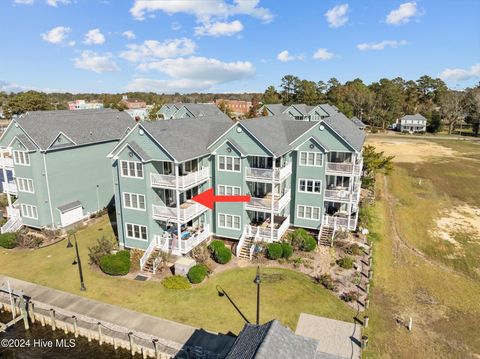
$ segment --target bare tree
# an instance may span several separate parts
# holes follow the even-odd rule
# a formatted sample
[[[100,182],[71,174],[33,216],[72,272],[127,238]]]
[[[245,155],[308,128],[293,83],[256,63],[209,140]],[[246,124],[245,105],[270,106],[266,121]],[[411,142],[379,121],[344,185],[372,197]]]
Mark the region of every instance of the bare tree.
[[[464,118],[464,112],[462,104],[463,93],[458,91],[449,90],[444,92],[440,97],[440,104],[441,110],[440,110],[442,117],[444,121],[448,126],[448,133],[451,134],[454,129],[456,124]]]

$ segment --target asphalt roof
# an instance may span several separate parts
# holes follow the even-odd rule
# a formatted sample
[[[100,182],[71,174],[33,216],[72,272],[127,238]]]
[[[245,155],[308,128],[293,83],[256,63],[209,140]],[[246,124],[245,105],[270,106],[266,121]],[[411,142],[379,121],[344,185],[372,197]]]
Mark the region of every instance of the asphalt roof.
[[[71,210],[82,206],[82,203],[79,201],[77,200],[72,202],[56,207],[58,208],[62,214],[67,212]]]
[[[265,107],[267,107],[270,112],[272,112],[273,115],[280,115],[289,107],[282,104],[266,104]]]
[[[329,116],[324,118],[323,121],[331,127],[357,151],[361,151],[365,140],[365,133],[357,127],[357,125],[340,112],[336,112],[334,113],[329,113]]]
[[[101,142],[119,140],[125,135],[127,129],[132,127],[136,124],[129,114],[123,111],[119,111],[110,109],[97,109],[95,110],[79,110],[71,111],[67,110],[55,111],[40,111],[30,112],[14,120],[24,129],[27,134],[41,150],[46,150],[61,132],[78,145],[92,144]]]
[[[421,120],[426,121],[427,119],[423,116],[421,114],[417,113],[418,114],[410,115],[406,115],[401,118],[401,120]]]
[[[296,335],[289,329],[276,320],[260,325],[246,324],[234,343],[226,359],[268,359],[272,358],[279,359],[312,359],[316,357],[316,350],[318,342],[313,339]]]
[[[360,128],[364,128],[366,127],[365,123],[364,123],[359,119],[355,116],[354,115],[351,119],[351,120],[356,126]]]
[[[226,115],[214,104],[206,104],[188,103],[184,103],[183,106],[196,117],[223,115]]]

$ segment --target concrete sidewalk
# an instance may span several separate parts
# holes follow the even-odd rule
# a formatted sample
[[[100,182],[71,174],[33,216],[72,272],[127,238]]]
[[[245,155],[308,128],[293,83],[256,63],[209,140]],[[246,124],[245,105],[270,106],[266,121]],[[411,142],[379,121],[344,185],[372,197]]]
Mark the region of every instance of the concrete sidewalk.
[[[179,350],[188,342],[187,346],[195,345],[200,346],[207,350],[218,353],[223,353],[226,348],[230,348],[235,338],[215,333],[207,333],[194,327],[148,315],[68,293],[6,276],[0,275],[0,286],[9,279],[12,290],[20,290],[34,302],[45,306],[54,307],[76,314],[82,315],[103,322],[112,324],[121,328],[126,328],[131,331],[143,333],[158,339],[166,345]],[[199,332],[203,332],[204,341]]]

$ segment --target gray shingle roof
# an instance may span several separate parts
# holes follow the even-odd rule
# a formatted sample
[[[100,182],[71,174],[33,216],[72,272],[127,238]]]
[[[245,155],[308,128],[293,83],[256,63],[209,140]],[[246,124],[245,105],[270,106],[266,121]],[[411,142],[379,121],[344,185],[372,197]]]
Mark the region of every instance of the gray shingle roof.
[[[273,115],[279,115],[283,113],[287,108],[289,106],[285,106],[282,104],[268,104],[263,106],[267,107],[270,112],[272,112]]]
[[[32,151],[36,150],[37,146],[36,148],[35,144],[23,133],[16,136],[20,141],[27,149],[28,151]]]
[[[129,141],[128,144],[144,161],[147,161],[151,159],[151,157],[142,149],[140,145],[139,145],[134,141]]]
[[[355,116],[354,115],[351,119],[352,122],[359,128],[364,129],[366,127],[365,123],[364,123],[359,119]]]
[[[177,161],[181,162],[210,153],[206,148],[225,132],[233,125],[232,121],[224,121],[224,118],[220,116],[213,117],[191,118],[163,121],[145,122],[141,124]]]
[[[190,103],[186,103],[182,105],[196,117],[211,116],[225,116],[225,114],[214,104],[202,104]]]
[[[401,118],[401,120],[419,120],[426,121],[427,119],[423,116],[421,114],[417,113],[418,114],[410,115],[406,115]]]
[[[16,120],[34,142],[39,146],[41,150],[46,150],[61,131],[78,145],[82,145],[122,139],[128,127],[133,127],[135,123],[128,113],[110,109],[99,109],[97,110],[55,111],[40,111],[30,112],[21,117]]]
[[[272,358],[279,359],[311,359],[315,358],[317,345],[317,340],[296,335],[289,329],[276,320],[260,325],[246,324],[233,345],[226,359],[268,359]]]
[[[82,203],[79,201],[78,200],[71,202],[57,207],[58,210],[59,209],[62,214],[71,210],[82,206]]]
[[[355,124],[339,111],[334,113],[329,113],[329,116],[323,119],[324,122],[331,127],[357,151],[361,151],[365,140],[365,135],[364,131],[360,130]]]
[[[317,106],[311,106],[304,104],[296,104],[292,105],[300,112],[303,114],[302,115],[306,116]]]

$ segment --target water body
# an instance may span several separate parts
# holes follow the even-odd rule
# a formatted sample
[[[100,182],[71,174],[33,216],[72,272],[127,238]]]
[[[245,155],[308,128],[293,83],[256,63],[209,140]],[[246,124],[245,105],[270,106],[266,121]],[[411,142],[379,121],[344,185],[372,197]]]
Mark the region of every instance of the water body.
[[[24,328],[23,321],[20,321],[14,326],[8,329],[6,333],[0,333],[0,359],[7,359],[90,359],[104,358],[121,359],[131,359],[132,357],[129,351],[122,349],[115,350],[111,345],[104,345],[100,346],[98,341],[93,340],[89,343],[87,339],[82,337],[75,338],[73,334],[66,334],[61,330],[52,331],[50,326],[43,327],[38,323],[32,324],[27,332]],[[12,319],[11,313],[0,313],[0,322],[5,323]],[[14,344],[13,346],[23,345],[23,347],[6,347],[2,341],[6,339],[9,340],[9,344]],[[135,358],[141,358],[137,354]]]

